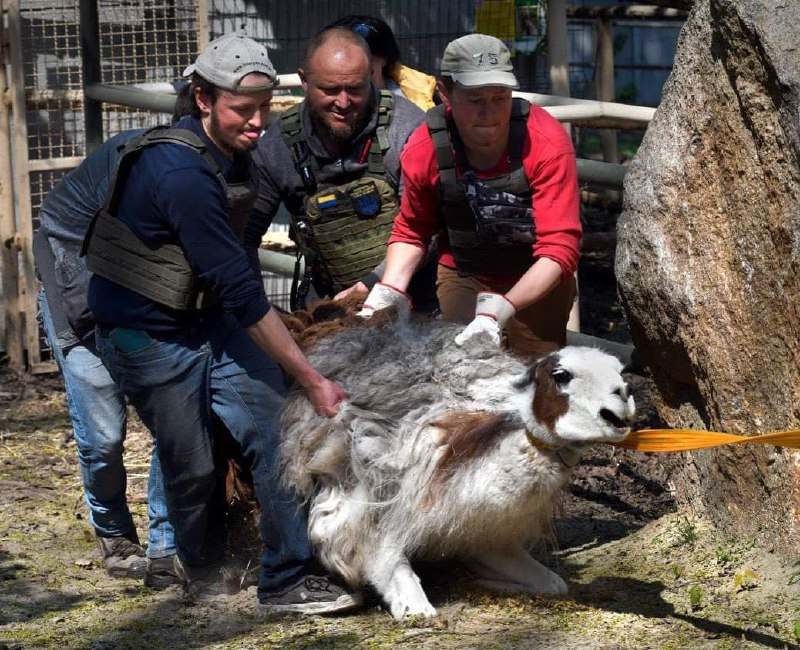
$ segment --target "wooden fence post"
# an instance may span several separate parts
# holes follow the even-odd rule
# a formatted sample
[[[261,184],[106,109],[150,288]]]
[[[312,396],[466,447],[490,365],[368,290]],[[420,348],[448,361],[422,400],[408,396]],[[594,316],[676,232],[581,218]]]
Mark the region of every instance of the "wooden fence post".
[[[20,258],[19,299],[24,319],[23,323],[28,364],[32,369],[40,364],[40,344],[38,323],[36,318],[38,283],[35,275],[32,245],[33,232],[29,159],[28,154],[28,135],[26,119],[26,100],[25,95],[20,0],[6,0],[8,14],[11,75],[10,83],[13,121],[14,125],[12,137],[14,190],[16,195],[17,216],[16,220],[19,239]]]
[[[552,94],[566,97],[570,97],[569,66],[569,57],[566,0],[548,0],[547,13],[548,27],[547,31],[549,68]],[[576,332],[580,332],[580,320],[579,299],[577,294],[568,319],[567,328]],[[571,127],[569,123],[561,123],[567,133],[571,135]]]
[[[18,241],[14,207],[13,180],[11,158],[11,134],[6,66],[9,54],[8,41],[3,18],[6,8],[2,0],[0,0],[0,260],[2,267],[3,309],[4,324],[3,331],[4,347],[8,356],[11,367],[20,370],[24,369],[23,336],[19,298],[18,275],[19,270]]]

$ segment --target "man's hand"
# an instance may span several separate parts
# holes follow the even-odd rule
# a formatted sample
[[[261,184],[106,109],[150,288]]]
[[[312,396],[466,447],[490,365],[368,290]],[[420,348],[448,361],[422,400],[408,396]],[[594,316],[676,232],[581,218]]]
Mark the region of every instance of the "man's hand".
[[[334,296],[334,300],[337,301],[343,300],[352,295],[363,296],[367,296],[369,290],[363,282],[360,281],[346,289],[341,291]]]
[[[356,315],[367,320],[377,311],[393,306],[397,308],[400,319],[406,319],[411,309],[411,301],[409,297],[406,293],[386,284],[378,282],[369,293],[362,308]]]
[[[336,383],[320,375],[319,380],[305,387],[306,394],[314,407],[317,414],[322,416],[331,417],[335,416],[338,412],[339,404],[348,397],[345,391]]]
[[[486,292],[480,292],[477,298],[475,319],[455,337],[455,342],[458,346],[462,346],[474,337],[479,335],[488,336],[495,345],[499,346],[501,341],[501,331],[505,324],[516,312],[516,308],[510,300],[501,294]]]

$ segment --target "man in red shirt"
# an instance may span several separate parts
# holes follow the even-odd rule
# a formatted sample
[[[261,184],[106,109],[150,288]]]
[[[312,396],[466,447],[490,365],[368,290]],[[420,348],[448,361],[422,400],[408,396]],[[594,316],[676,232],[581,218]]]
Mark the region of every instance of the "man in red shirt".
[[[504,328],[513,352],[539,356],[564,345],[569,312],[575,293],[574,275],[578,260],[581,231],[575,154],[570,139],[559,123],[542,109],[520,99],[512,99],[512,89],[517,87],[508,49],[498,38],[474,33],[451,42],[444,51],[438,88],[444,103],[426,113],[426,122],[411,135],[401,156],[404,192],[389,242],[384,278],[369,293],[361,314],[368,318],[374,311],[394,304],[404,310],[409,302],[404,290],[434,235],[440,232],[437,292],[444,319],[468,324],[455,341],[466,346],[477,335],[487,335],[499,345]]]

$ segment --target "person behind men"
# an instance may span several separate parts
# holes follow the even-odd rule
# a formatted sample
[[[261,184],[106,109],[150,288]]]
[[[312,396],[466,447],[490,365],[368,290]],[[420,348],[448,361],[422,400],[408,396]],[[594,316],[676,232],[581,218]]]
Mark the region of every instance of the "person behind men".
[[[561,125],[542,109],[520,99],[512,99],[512,89],[517,87],[508,49],[498,38],[475,33],[452,41],[443,53],[439,90],[444,103],[426,113],[426,122],[413,133],[401,157],[404,192],[389,244],[383,280],[372,289],[360,314],[367,317],[388,305],[407,305],[408,297],[403,293],[433,234],[441,230],[437,289],[443,319],[469,324],[456,338],[457,344],[468,345],[475,335],[487,335],[499,345],[504,328],[512,351],[522,355],[543,355],[565,344],[567,321],[575,290],[573,275],[577,264],[581,231],[576,165],[572,144]]]
[[[123,458],[127,411],[124,396],[99,358],[94,341],[94,319],[85,302],[90,275],[80,254],[81,243],[92,218],[104,202],[110,179],[125,143],[143,134],[143,130],[134,130],[116,136],[105,143],[68,174],[50,191],[40,207],[39,215],[41,224],[34,238],[33,250],[42,286],[39,301],[44,331],[64,380],[68,409],[77,448],[85,501],[89,510],[89,520],[96,533],[106,571],[114,577],[143,577],[147,587],[162,588],[178,581],[173,569],[174,533],[167,517],[163,483],[157,452],[152,454],[148,491],[149,541],[146,554],[139,541],[126,498],[126,475]]]
[[[351,594],[314,569],[305,516],[278,477],[279,419],[286,393],[284,370],[298,382],[319,414],[333,417],[346,394],[309,364],[266,299],[260,275],[253,272],[239,238],[256,196],[250,172],[250,154],[266,121],[277,77],[265,48],[242,34],[229,34],[211,42],[183,74],[191,77],[194,111],[169,130],[151,130],[124,150],[115,180],[85,242],[88,265],[94,274],[89,286],[89,305],[96,318],[98,350],[107,367],[157,440],[170,519],[175,529],[177,553],[175,567],[189,595],[225,593],[230,587],[224,563],[225,540],[211,448],[212,415],[217,417],[240,445],[250,467],[261,512],[260,531],[264,545],[258,599],[267,610],[312,613],[339,612],[359,605],[360,594]]]
[[[365,15],[348,15],[333,22],[330,27],[340,26],[350,29],[364,38],[372,54],[372,84],[379,89],[386,89],[413,102],[423,110],[428,110],[435,105],[434,98],[436,78],[404,65],[400,62],[400,50],[393,32],[387,23],[379,18]]]
[[[259,193],[253,217],[246,232],[245,243],[255,266],[257,248],[282,202],[292,216],[292,233],[306,259],[304,280],[293,288],[293,308],[303,305],[311,283],[320,297],[333,296],[340,300],[353,292],[364,296],[381,276],[386,243],[398,206],[400,152],[411,132],[419,125],[424,114],[411,102],[375,88],[370,79],[371,62],[369,49],[361,37],[348,29],[336,27],[324,29],[309,42],[303,66],[299,71],[305,93],[304,102],[285,112],[269,127],[259,143],[253,159],[259,172]],[[432,278],[419,274],[413,290],[418,297],[418,308],[430,310],[436,306]]]

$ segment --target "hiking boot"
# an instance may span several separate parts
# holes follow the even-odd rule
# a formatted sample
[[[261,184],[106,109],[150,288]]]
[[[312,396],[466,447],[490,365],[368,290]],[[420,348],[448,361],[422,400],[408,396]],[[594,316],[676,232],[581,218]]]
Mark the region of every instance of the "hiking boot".
[[[174,561],[174,567],[178,580],[182,584],[186,596],[194,600],[201,600],[218,596],[226,596],[236,594],[240,589],[237,577],[222,561],[210,565],[199,567],[191,567],[182,562],[176,555]]]
[[[330,576],[316,575],[306,575],[282,591],[273,592],[261,598],[256,612],[263,615],[274,613],[327,614],[337,614],[350,611],[363,606],[363,594],[359,591],[352,591],[348,588],[341,585]]]
[[[117,578],[142,578],[145,574],[147,563],[144,550],[138,541],[135,532],[132,536],[98,537],[98,541],[106,571],[111,576]]]
[[[175,560],[176,556],[174,554],[159,558],[148,558],[146,571],[144,577],[144,585],[152,589],[161,590],[166,588],[172,585],[181,584],[182,580],[178,575],[175,565]]]

